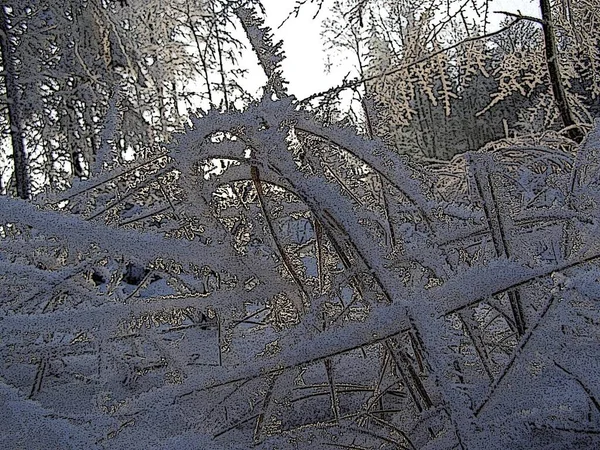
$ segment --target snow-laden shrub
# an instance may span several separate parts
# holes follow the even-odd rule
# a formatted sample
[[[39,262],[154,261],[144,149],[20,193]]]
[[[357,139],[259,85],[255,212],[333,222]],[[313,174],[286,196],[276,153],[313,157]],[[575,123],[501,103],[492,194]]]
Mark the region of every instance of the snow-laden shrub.
[[[243,112],[211,113],[198,120],[164,152],[100,174],[61,193],[39,196],[36,205],[1,197],[0,281],[1,405],[3,448],[362,448],[560,448],[598,445],[600,409],[597,401],[598,359],[598,159],[600,128],[595,129],[575,154],[546,146],[509,146],[463,155],[440,167],[414,166],[377,141],[367,140],[347,129],[321,126],[289,97],[275,101],[264,99]]]

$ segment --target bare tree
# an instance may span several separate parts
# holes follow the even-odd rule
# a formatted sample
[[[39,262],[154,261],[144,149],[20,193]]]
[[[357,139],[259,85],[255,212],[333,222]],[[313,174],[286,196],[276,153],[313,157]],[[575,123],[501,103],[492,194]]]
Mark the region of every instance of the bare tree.
[[[583,134],[577,126],[569,105],[560,69],[558,51],[552,11],[550,0],[540,0],[540,8],[542,16],[542,21],[541,21],[545,44],[545,50],[547,66],[552,90],[564,127],[569,128],[568,133],[571,138],[577,142],[581,142],[583,138]]]
[[[21,97],[18,78],[18,69],[14,60],[14,49],[12,48],[11,29],[11,23],[9,15],[4,5],[0,5],[0,47],[4,72],[4,81],[6,89],[6,108],[8,116],[12,149],[13,166],[13,176],[16,188],[16,193],[18,197],[25,199],[29,199],[31,195],[31,189],[28,160],[24,139],[23,122],[21,108],[22,108]]]

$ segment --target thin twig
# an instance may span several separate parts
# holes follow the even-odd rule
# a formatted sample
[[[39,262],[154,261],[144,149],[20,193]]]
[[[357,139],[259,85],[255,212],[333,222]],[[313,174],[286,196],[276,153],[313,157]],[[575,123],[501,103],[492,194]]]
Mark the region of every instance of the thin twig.
[[[486,397],[480,405],[479,405],[474,412],[474,416],[478,416],[487,403],[489,402],[506,376],[512,368],[518,356],[521,355],[525,347],[528,343],[540,324],[541,324],[554,302],[555,296],[551,295],[544,309],[536,322],[521,339],[518,346],[516,347],[510,360],[503,370],[500,375],[492,385]]]
[[[499,14],[503,14],[510,17],[526,20],[538,23],[544,25],[547,23],[542,19],[537,17],[532,16],[524,15],[519,12],[520,13],[516,13],[505,11],[494,11],[494,13]]]
[[[448,51],[455,49],[467,43],[489,38],[501,34],[510,29],[517,23],[523,20],[523,18],[516,18],[514,21],[496,31],[478,36],[467,38],[457,43],[433,52],[422,58],[383,73],[361,78],[355,79],[351,81],[345,82],[338,86],[325,91],[313,94],[299,102],[301,104],[306,104],[317,98],[340,92],[344,90],[356,87],[368,82],[373,81],[379,78],[395,74],[418,65]]]
[[[571,372],[569,371],[554,360],[554,364],[561,370],[571,377],[575,381],[580,385],[591,401],[598,412],[600,412],[600,403],[593,394],[590,388],[585,385],[582,381]]]
[[[304,299],[309,300],[310,298],[304,287],[302,282],[294,269],[293,264],[279,240],[276,234],[265,203],[264,194],[258,168],[255,166],[251,166],[251,177],[258,197],[259,205],[261,209],[270,234],[281,257],[285,267],[302,293]],[[299,312],[304,312],[304,304],[302,300],[299,304],[295,304]]]
[[[330,390],[330,394],[331,408],[336,422],[339,422],[339,403],[336,388],[334,383],[333,374],[333,369],[331,359],[324,359],[324,363],[327,375],[327,378]]]

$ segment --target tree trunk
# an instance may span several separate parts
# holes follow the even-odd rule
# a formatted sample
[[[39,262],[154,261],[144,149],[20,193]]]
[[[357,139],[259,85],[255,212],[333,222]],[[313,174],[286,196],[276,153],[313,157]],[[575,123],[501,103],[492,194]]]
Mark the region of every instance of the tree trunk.
[[[4,6],[0,6],[0,49],[4,67],[8,117],[10,129],[11,142],[13,151],[14,171],[14,175],[17,193],[17,196],[24,199],[29,199],[31,194],[31,188],[28,168],[28,164],[22,126],[22,120],[20,112],[20,97],[16,74],[16,70],[11,52],[11,45],[9,35],[8,17]]]
[[[555,34],[554,35],[553,23],[550,0],[540,0],[540,7],[543,21],[542,25],[545,43],[546,60],[553,94],[558,107],[564,127],[573,127],[568,130],[568,136],[575,141],[579,143],[583,140],[583,135],[580,129],[577,127],[567,100],[566,93],[562,82],[558,58],[558,53]]]

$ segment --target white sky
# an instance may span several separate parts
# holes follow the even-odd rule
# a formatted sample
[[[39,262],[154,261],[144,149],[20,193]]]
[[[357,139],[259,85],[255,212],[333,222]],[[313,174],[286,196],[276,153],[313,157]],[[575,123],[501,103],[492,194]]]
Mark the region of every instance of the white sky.
[[[278,27],[294,7],[296,0],[261,0],[267,12],[266,24],[273,29],[276,40],[283,40],[286,57],[282,65],[285,78],[289,81],[289,91],[299,99],[303,99],[314,93],[326,90],[341,83],[345,75],[353,69],[353,61],[339,57],[337,66],[332,68],[330,73],[326,73],[324,46],[320,36],[321,28],[321,23],[326,16],[328,8],[333,0],[327,0],[325,5],[316,19],[312,19],[317,10],[317,6],[308,2],[301,8],[298,18],[291,17],[280,30]],[[539,0],[492,0],[490,11],[503,11],[516,12],[520,10],[522,14],[539,17]],[[499,22],[506,16],[499,14],[492,14],[492,28],[497,27]]]

